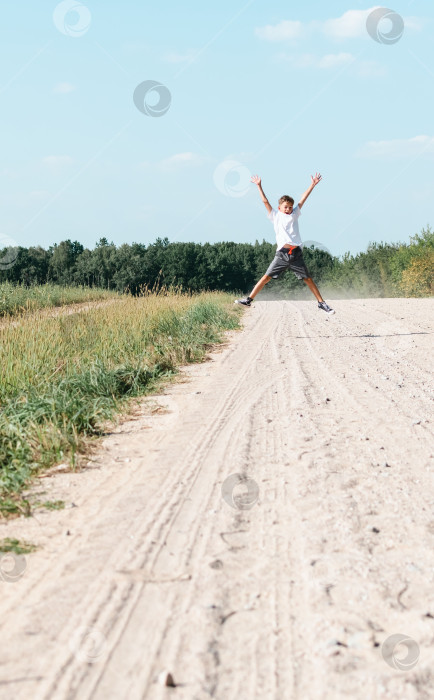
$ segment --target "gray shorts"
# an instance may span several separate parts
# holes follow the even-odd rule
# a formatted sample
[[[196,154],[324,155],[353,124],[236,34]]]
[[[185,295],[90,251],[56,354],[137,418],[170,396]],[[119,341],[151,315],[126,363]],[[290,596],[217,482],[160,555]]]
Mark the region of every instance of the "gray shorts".
[[[275,256],[265,274],[275,279],[288,269],[292,270],[298,279],[302,279],[309,278],[310,276],[304,261],[301,247],[296,247],[291,255],[285,248],[277,251]]]

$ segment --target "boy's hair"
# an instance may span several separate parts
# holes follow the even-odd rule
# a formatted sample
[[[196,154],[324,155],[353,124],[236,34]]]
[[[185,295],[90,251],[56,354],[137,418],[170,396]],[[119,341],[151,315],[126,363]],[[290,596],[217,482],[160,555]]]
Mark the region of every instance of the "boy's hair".
[[[291,197],[287,195],[283,195],[279,200],[278,202],[279,206],[285,202],[288,202],[294,205],[294,199]]]

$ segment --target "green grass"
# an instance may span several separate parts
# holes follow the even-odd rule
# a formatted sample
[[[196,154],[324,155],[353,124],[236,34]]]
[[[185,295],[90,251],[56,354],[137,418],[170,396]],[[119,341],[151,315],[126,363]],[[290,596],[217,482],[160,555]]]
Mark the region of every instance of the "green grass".
[[[73,467],[78,454],[85,451],[88,439],[101,434],[106,421],[126,408],[126,403],[131,399],[151,392],[160,382],[174,375],[179,365],[202,360],[209,346],[221,341],[223,330],[238,328],[239,311],[234,308],[231,298],[221,293],[206,293],[191,295],[165,292],[134,298],[127,296],[119,298],[109,305],[65,316],[50,318],[27,317],[18,325],[8,324],[0,327],[0,512],[4,517],[14,513],[28,513],[28,502],[20,495],[40,469],[67,459]]]
[[[67,287],[51,284],[27,287],[23,285],[15,285],[8,282],[0,283],[0,317],[14,316],[44,308],[111,299],[119,298],[119,293],[96,288],[82,287]]]
[[[12,516],[21,515],[28,517],[31,515],[31,507],[28,500],[16,494],[4,495],[0,496],[0,516],[7,518]]]
[[[60,510],[65,508],[65,502],[61,500],[58,500],[54,501],[47,501],[34,504],[38,507],[42,507],[48,510]]]
[[[27,554],[33,552],[38,548],[36,546],[30,543],[20,541],[16,539],[9,538],[5,538],[0,541],[0,553],[5,553],[12,552],[18,555]]]

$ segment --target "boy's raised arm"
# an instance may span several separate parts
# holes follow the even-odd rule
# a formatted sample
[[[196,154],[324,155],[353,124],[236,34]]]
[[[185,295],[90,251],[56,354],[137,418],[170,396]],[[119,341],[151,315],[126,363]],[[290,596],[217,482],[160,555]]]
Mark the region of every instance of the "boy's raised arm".
[[[257,175],[255,175],[251,177],[251,182],[257,185],[261,198],[266,208],[268,213],[272,210],[272,207],[269,202],[262,188],[261,182],[261,178]]]
[[[322,177],[319,172],[314,175],[316,176],[311,176],[311,180],[312,180],[310,187],[304,192],[298,203],[299,208],[301,208],[305,202],[308,197],[311,193],[316,185],[321,181]]]

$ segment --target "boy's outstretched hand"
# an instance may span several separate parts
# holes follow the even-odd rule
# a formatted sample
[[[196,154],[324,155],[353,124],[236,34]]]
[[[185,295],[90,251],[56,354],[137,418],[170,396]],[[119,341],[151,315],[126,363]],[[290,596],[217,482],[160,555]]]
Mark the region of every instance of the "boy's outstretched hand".
[[[299,208],[302,209],[301,208],[304,204],[306,200],[313,190],[317,184],[321,181],[322,177],[320,173],[315,173],[315,176],[311,176],[311,184],[308,189],[304,192],[298,203]]]
[[[258,175],[254,175],[252,176],[251,177],[251,182],[257,185],[261,198],[261,199],[265,206],[268,212],[271,212],[272,208],[264,192],[263,191],[261,183],[261,179]]]

